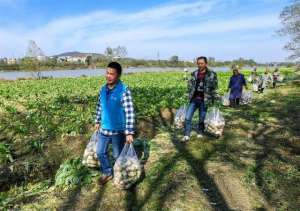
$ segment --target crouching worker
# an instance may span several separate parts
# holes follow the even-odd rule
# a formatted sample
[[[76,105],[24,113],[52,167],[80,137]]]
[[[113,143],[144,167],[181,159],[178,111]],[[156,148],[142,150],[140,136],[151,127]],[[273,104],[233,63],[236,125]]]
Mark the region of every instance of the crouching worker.
[[[120,80],[122,69],[121,65],[115,61],[108,64],[106,72],[106,84],[100,88],[96,112],[95,129],[100,132],[96,153],[101,165],[100,169],[103,174],[100,180],[100,184],[104,184],[113,178],[113,170],[111,161],[110,161],[108,152],[109,144],[112,144],[112,148],[114,161],[117,159],[125,143],[133,143],[134,126],[135,120],[134,110],[131,93],[127,86]]]
[[[199,110],[198,134],[197,137],[202,139],[204,131],[204,122],[206,114],[207,109],[209,104],[213,104],[216,97],[216,92],[218,85],[217,75],[214,71],[210,70],[207,66],[207,57],[198,57],[197,60],[198,69],[191,73],[191,77],[188,82],[189,105],[187,109],[185,120],[184,133],[183,141],[187,142],[190,138],[190,134],[192,129],[192,120],[195,110]]]
[[[247,89],[246,85],[246,81],[243,74],[239,73],[238,67],[234,66],[236,67],[233,67],[233,74],[230,79],[230,81],[228,87],[228,92],[230,88],[230,96],[229,98],[230,102],[230,106],[233,107],[238,106],[240,102],[241,96],[242,98],[243,87],[244,85]]]

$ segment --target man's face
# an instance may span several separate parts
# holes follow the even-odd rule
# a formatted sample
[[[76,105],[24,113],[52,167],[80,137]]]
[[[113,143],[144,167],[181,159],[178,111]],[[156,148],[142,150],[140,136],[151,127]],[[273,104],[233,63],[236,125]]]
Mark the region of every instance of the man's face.
[[[197,62],[198,67],[200,70],[204,70],[207,66],[207,64],[206,64],[204,59],[199,59]]]
[[[118,81],[119,77],[119,76],[116,70],[112,68],[110,68],[108,67],[106,71],[106,78],[107,84],[111,85],[114,84]]]
[[[234,75],[237,75],[238,74],[238,70],[236,69],[234,69],[233,72]]]

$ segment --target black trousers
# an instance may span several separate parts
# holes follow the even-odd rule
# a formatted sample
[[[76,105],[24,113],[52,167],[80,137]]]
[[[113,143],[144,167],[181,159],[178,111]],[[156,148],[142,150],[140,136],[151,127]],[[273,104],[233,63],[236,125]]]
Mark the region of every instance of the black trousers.
[[[260,87],[262,88],[259,88],[259,93],[263,93],[264,89],[265,88]]]
[[[231,100],[230,101],[230,106],[232,107],[239,106],[240,102],[240,98],[236,98]]]

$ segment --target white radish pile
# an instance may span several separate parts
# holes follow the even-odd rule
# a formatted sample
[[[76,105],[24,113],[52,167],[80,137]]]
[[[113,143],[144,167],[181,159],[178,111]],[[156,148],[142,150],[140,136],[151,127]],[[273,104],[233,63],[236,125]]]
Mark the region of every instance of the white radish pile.
[[[250,83],[253,81],[253,77],[254,76],[250,75],[247,80],[248,80],[249,84]]]
[[[214,108],[213,107],[212,111],[208,112],[206,116],[205,121],[204,120],[205,126],[206,132],[207,132],[213,135],[218,137],[222,136],[225,124],[225,120],[223,116],[221,114],[219,110],[220,109]]]
[[[284,78],[281,74],[277,79],[278,82],[283,82]]]
[[[228,92],[226,95],[225,93],[224,97],[223,95],[221,99],[223,107],[224,106],[229,106],[230,105],[229,94]]]
[[[258,83],[253,83],[253,90],[254,92],[258,92],[258,85],[259,87]]]
[[[141,166],[139,161],[137,157],[132,144],[125,144],[125,145],[120,155],[115,163],[114,168],[114,179],[113,181],[116,186],[121,189],[127,189],[129,188],[140,178],[141,174]]]
[[[99,167],[100,165],[100,163],[98,159],[97,158],[96,150],[97,144],[98,134],[96,131],[92,136],[84,152],[82,163],[87,166],[90,167],[94,168],[95,167]]]
[[[179,108],[176,113],[174,121],[175,127],[178,129],[182,129],[184,126],[185,119],[186,113],[186,106],[183,106]]]
[[[250,91],[246,91],[242,93],[241,102],[242,105],[250,104],[252,101],[253,97],[253,93]]]

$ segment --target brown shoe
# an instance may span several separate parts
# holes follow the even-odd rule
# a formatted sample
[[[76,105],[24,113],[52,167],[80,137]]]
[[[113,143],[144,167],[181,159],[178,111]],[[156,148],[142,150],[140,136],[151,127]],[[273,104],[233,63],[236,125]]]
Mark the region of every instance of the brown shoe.
[[[103,175],[105,176],[101,176],[101,178],[99,180],[100,185],[104,185],[109,181],[113,179],[112,175]]]

